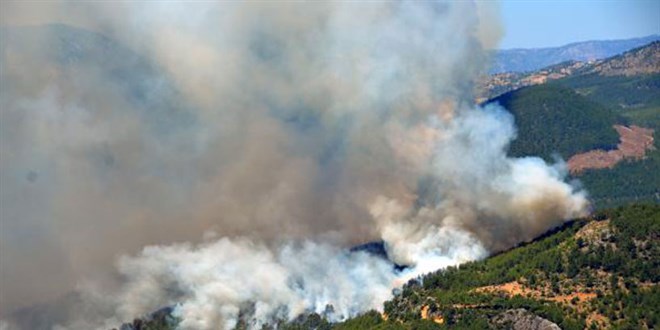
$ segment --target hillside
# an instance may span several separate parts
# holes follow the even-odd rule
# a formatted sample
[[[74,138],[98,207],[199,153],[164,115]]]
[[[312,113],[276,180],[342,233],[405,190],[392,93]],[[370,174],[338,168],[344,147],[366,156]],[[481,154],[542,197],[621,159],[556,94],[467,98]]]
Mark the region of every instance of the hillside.
[[[579,74],[565,77],[557,82],[567,87],[574,89],[579,93],[597,102],[609,106],[623,114],[636,124],[659,127],[660,123],[660,83],[660,42],[655,42],[646,46],[638,48],[590,66]]]
[[[634,205],[599,213],[588,219],[578,219],[530,243],[484,260],[437,272],[407,284],[400,295],[385,304],[386,322],[376,320],[370,315],[346,322],[346,325],[373,322],[372,328],[384,328],[381,324],[394,324],[406,328],[497,328],[506,327],[502,320],[508,318],[510,322],[520,321],[521,314],[531,318],[539,317],[556,324],[563,329],[599,329],[603,328],[626,329],[652,329],[660,323],[660,240],[660,205]],[[347,326],[354,329],[367,327]]]
[[[612,125],[619,120],[614,112],[576,93],[572,90],[564,87],[552,84],[547,84],[525,88],[505,94],[491,101],[501,105],[514,114],[518,131],[518,138],[512,142],[509,153],[514,156],[521,156],[538,155],[548,160],[552,159],[555,152],[566,159],[577,153],[598,148],[611,149],[618,143],[618,136]]]
[[[591,63],[577,62],[562,63],[530,74],[504,74],[494,76],[490,91],[495,94],[515,88],[491,100],[499,102],[515,115],[519,133],[509,153],[517,156],[537,154],[549,160],[555,151],[577,169],[573,174],[587,189],[596,208],[611,207],[637,201],[660,202],[660,182],[656,173],[660,172],[660,151],[656,135],[660,128],[660,42],[655,42],[607,59]],[[617,126],[619,131],[625,130],[624,126],[629,127],[638,126],[644,134],[642,144],[649,145],[642,150],[636,150],[640,145],[633,148],[633,153],[619,152],[617,143],[627,145],[613,137]],[[584,112],[576,112],[575,109],[585,108],[590,109],[585,116],[573,116]],[[627,137],[621,135],[621,141],[627,141]],[[586,129],[575,129],[576,125]],[[635,156],[626,159],[627,154]]]
[[[571,89],[593,101],[613,109],[628,119],[631,123],[651,128],[660,127],[660,78],[660,73],[630,76],[610,76],[606,77],[595,74],[568,78],[556,82]]]
[[[515,72],[507,72],[494,74],[484,77],[477,82],[475,94],[477,103],[482,103],[505,93],[528,86],[543,84],[552,81],[578,74],[586,70],[593,65],[594,62],[566,61],[534,71],[521,73]]]
[[[660,107],[649,106],[644,108],[623,110],[621,107],[607,106],[607,102],[599,102],[559,83],[552,83],[524,88],[502,95],[492,101],[498,102],[514,114],[518,131],[517,138],[512,142],[509,154],[516,156],[539,155],[552,162],[554,153],[563,157],[575,171],[572,176],[580,181],[589,193],[590,199],[596,208],[613,207],[636,201],[646,201],[660,203],[660,176],[653,173],[660,173],[660,145],[656,136],[660,128]],[[619,152],[619,146],[629,147],[623,142],[619,142],[620,137],[615,129],[626,130],[621,124],[642,126],[641,131],[646,132],[640,145],[633,147],[631,152]],[[649,95],[649,104],[660,101],[660,94]],[[577,164],[577,156],[582,156],[590,162]],[[604,162],[612,154],[615,159]],[[631,92],[627,95],[631,97],[636,94]],[[623,135],[620,141],[627,141]]]
[[[572,89],[589,99],[613,110],[627,123],[640,126],[654,131],[653,146],[641,160],[630,160],[621,162],[612,168],[600,170],[589,170],[574,176],[581,181],[588,190],[595,207],[608,207],[617,206],[636,201],[646,201],[660,203],[660,177],[655,173],[660,173],[660,146],[657,135],[660,130],[660,61],[660,43],[656,42],[648,46],[640,48],[615,57],[596,66],[587,74],[559,79],[557,83]]]
[[[553,155],[557,154],[567,161],[572,177],[579,180],[587,190],[595,208],[613,207],[636,201],[644,201],[660,203],[660,176],[654,174],[660,172],[660,145],[656,135],[660,127],[660,108],[649,108],[647,117],[637,116],[638,112],[625,112],[596,102],[566,87],[556,84],[546,84],[524,88],[506,94],[494,99],[514,114],[518,131],[517,138],[511,144],[509,154],[516,156],[539,155],[549,161],[553,161]],[[626,135],[619,137],[618,133],[628,131],[621,123],[641,125],[646,128],[631,126],[634,130],[644,132],[641,140],[632,135],[633,145]]]
[[[294,330],[315,329],[538,329],[652,329],[660,323],[660,205],[634,205],[600,212],[590,217],[568,222],[531,242],[481,261],[473,262],[435,272],[408,282],[391,301],[385,302],[383,314],[373,311],[337,324],[330,324],[319,314],[303,315],[291,322],[280,322],[277,328]],[[169,315],[170,310],[162,310],[145,319],[124,325],[122,330],[141,329],[172,329],[177,321]],[[246,328],[244,323],[237,328]]]
[[[660,204],[660,175],[656,175],[660,172],[660,143],[656,137],[654,144],[654,150],[650,151],[643,160],[635,161],[625,161],[618,164],[614,167],[610,169],[596,170],[588,170],[580,174],[575,176],[588,189],[590,199],[596,208],[618,206],[633,202],[645,201]]]
[[[586,73],[596,73],[603,76],[616,76],[620,75],[627,76],[651,74],[656,73],[660,73],[660,41],[655,41],[647,45],[626,52],[622,54],[597,63]]]
[[[567,161],[568,168],[571,173],[578,174],[589,169],[601,169],[612,168],[624,160],[640,160],[644,159],[647,153],[654,151],[654,130],[633,125],[629,127],[621,125],[613,125],[619,136],[620,141],[615,149],[607,150],[597,149],[573,155]]]
[[[537,70],[547,66],[567,61],[588,61],[606,58],[660,39],[660,35],[652,35],[647,37],[619,40],[588,41],[573,43],[558,47],[522,49],[512,49],[496,51],[493,55],[494,58],[491,73],[514,72],[527,72]]]
[[[561,80],[570,87],[584,87],[596,85],[608,85],[617,84],[617,87],[629,87],[616,90],[609,87],[609,91],[614,91],[616,96],[630,94],[630,87],[636,87],[637,91],[633,95],[644,93],[644,88],[657,88],[657,77],[653,76],[660,73],[660,41],[655,41],[645,45],[605,59],[586,61],[579,61],[571,60],[552,65],[530,72],[503,72],[484,77],[477,84],[477,101],[481,102],[513,90],[528,86],[541,84],[552,81]],[[597,93],[592,95],[594,99],[609,95],[606,93]],[[641,78],[640,83],[633,83]]]

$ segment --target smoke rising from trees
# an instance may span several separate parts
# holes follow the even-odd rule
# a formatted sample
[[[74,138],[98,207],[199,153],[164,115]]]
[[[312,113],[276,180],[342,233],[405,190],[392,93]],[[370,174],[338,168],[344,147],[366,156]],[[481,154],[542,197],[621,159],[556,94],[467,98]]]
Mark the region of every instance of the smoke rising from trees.
[[[374,2],[356,3],[225,2],[188,4],[171,2],[105,3],[11,3],[3,4],[0,57],[0,167],[2,218],[0,237],[0,298],[3,318],[16,308],[54,299],[76,289],[97,312],[61,323],[72,328],[101,327],[173,304],[184,328],[199,329],[235,325],[242,310],[250,309],[255,327],[274,318],[292,318],[302,311],[324,312],[328,304],[335,309],[328,317],[336,320],[379,307],[394,287],[419,274],[474,259],[530,239],[569,218],[584,214],[587,206],[585,193],[564,182],[565,165],[550,165],[537,158],[513,159],[506,156],[507,144],[516,136],[512,117],[496,105],[480,108],[473,103],[472,83],[488,66],[484,48],[496,44],[499,29],[492,9],[473,3]],[[347,246],[382,239],[391,261],[411,268],[397,273],[387,261],[363,252],[346,253]]]

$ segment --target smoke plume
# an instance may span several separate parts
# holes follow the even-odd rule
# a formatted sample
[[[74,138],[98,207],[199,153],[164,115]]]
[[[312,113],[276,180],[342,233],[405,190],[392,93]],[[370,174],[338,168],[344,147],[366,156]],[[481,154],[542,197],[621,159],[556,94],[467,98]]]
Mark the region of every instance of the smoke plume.
[[[241,318],[254,327],[277,319],[289,320],[313,310],[335,321],[372,309],[380,309],[395,287],[420,274],[481,257],[530,239],[569,218],[582,215],[587,207],[585,193],[564,182],[564,163],[547,164],[539,158],[509,159],[506,148],[516,134],[512,116],[495,104],[481,108],[473,102],[472,83],[488,67],[484,49],[497,43],[499,27],[490,4],[461,2],[334,2],[330,3],[268,2],[11,2],[2,2],[0,36],[0,315],[8,328],[17,309],[55,300],[72,291],[79,292],[86,312],[45,321],[72,329],[107,328],[165,306],[173,306],[183,329],[232,328]],[[389,260],[364,252],[347,252],[350,245],[383,240]],[[391,264],[408,265],[407,270],[396,271]]]

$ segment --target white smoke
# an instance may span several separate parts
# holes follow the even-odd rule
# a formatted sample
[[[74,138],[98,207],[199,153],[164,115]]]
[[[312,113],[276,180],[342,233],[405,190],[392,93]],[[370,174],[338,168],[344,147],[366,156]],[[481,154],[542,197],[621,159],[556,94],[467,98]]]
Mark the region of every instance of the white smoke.
[[[371,213],[392,262],[411,267],[403,271],[395,271],[391,262],[363,252],[351,253],[335,246],[308,241],[298,245],[289,243],[270,248],[244,239],[230,240],[226,238],[196,247],[185,245],[146,248],[138,257],[121,259],[120,270],[128,278],[125,290],[119,298],[120,314],[126,317],[147,313],[165,304],[177,305],[176,315],[182,318],[181,329],[235,328],[241,314],[249,304],[255,304],[250,325],[255,328],[276,320],[290,320],[303,313],[316,312],[335,322],[372,309],[382,310],[382,302],[391,297],[392,290],[408,280],[429,272],[485,257],[488,253],[534,237],[563,219],[581,215],[587,206],[585,195],[561,181],[566,172],[563,165],[548,166],[539,158],[508,159],[505,155],[506,147],[514,136],[513,122],[510,115],[494,107],[466,111],[445,124],[433,119],[428,124],[436,129],[433,135],[432,178],[437,181],[437,202],[421,207],[405,206],[403,202],[380,196],[370,206]],[[326,314],[326,306],[333,306],[333,311]],[[514,238],[506,237],[507,233],[516,233]]]
[[[481,109],[472,102],[472,83],[488,66],[483,47],[496,43],[497,20],[478,2],[337,2],[329,3],[209,2],[189,4],[175,2],[87,3],[57,1],[36,9],[35,4],[9,3],[1,13],[3,40],[0,59],[0,135],[2,223],[0,246],[0,304],[14,308],[55,297],[103,274],[115,286],[103,282],[80,289],[88,306],[99,306],[92,316],[80,315],[61,323],[69,329],[103,328],[167,306],[175,306],[183,329],[232,328],[242,317],[253,327],[279,319],[290,320],[304,312],[314,311],[336,321],[372,309],[380,309],[395,287],[420,274],[479,258],[531,238],[569,218],[584,214],[586,195],[563,181],[566,172],[563,164],[549,165],[537,158],[514,159],[506,157],[507,145],[516,136],[512,117],[494,105]],[[374,240],[383,240],[389,260],[362,252],[347,252],[347,246]],[[67,23],[86,29],[81,31],[60,26],[30,28],[22,24]],[[222,238],[195,244],[210,229]],[[119,254],[119,281],[113,281],[111,266]],[[409,266],[407,270],[396,272],[391,263]],[[29,233],[32,239],[17,239],[15,233]]]
[[[127,276],[128,283],[120,298],[121,315],[130,318],[138,312],[147,313],[165,304],[176,305],[175,315],[183,318],[180,327],[184,329],[211,329],[216,328],[231,329],[236,325],[241,311],[253,303],[253,314],[249,316],[253,327],[260,328],[263,322],[278,320],[290,320],[305,312],[324,313],[328,305],[332,305],[333,312],[326,315],[334,321],[370,309],[379,309],[383,301],[390,297],[395,277],[391,264],[380,258],[376,258],[363,252],[350,253],[335,246],[310,242],[287,244],[271,249],[244,239],[231,240],[224,238],[214,242],[195,247],[184,245],[146,248],[138,257],[121,259],[120,271]]]

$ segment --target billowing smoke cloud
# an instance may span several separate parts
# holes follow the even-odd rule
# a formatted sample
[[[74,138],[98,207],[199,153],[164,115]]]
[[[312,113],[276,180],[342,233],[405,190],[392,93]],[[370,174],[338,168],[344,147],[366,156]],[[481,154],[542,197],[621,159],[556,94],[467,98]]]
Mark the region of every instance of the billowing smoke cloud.
[[[472,102],[472,82],[488,65],[482,48],[496,44],[497,20],[483,4],[458,2],[308,3],[231,2],[186,4],[173,2],[103,3],[56,2],[40,3],[6,2],[0,12],[0,180],[1,226],[0,237],[0,314],[7,317],[16,308],[54,299],[78,287],[87,306],[99,306],[83,318],[57,320],[70,328],[104,327],[173,304],[184,328],[232,327],[243,314],[254,326],[276,319],[290,319],[305,311],[316,311],[336,320],[380,306],[398,284],[421,273],[478,258],[529,239],[569,218],[585,213],[586,196],[564,181],[564,165],[548,165],[538,158],[512,159],[505,152],[515,132],[511,116],[494,105],[481,109]],[[391,262],[411,267],[403,272],[395,272],[388,261],[362,252],[347,253],[349,245],[382,239]],[[218,238],[200,241],[205,232]]]

